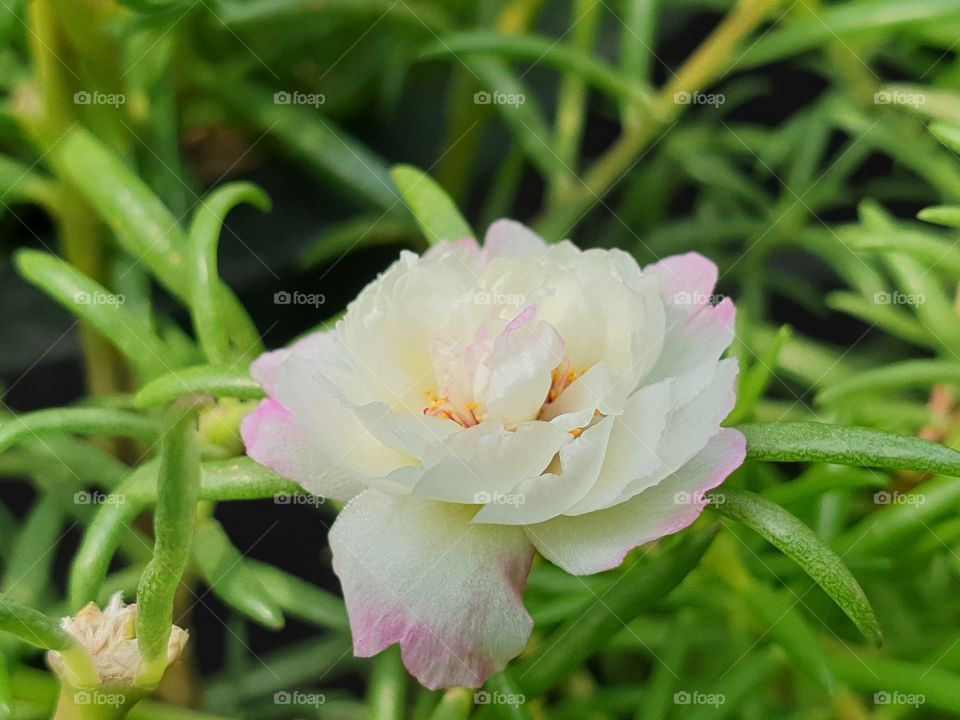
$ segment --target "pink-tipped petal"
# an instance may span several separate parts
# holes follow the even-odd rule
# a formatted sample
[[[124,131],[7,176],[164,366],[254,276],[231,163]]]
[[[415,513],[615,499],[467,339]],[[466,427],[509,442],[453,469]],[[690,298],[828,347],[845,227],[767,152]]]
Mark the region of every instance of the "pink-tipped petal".
[[[322,357],[329,352],[329,348],[334,341],[334,331],[321,331],[308,334],[287,348],[280,349],[262,354],[251,364],[250,371],[253,378],[260,383],[268,395],[273,396],[275,392],[277,374],[280,367],[286,359],[295,354],[313,359]]]
[[[355,654],[362,657],[373,656],[394,643],[400,643],[404,665],[423,685],[432,690],[445,687],[477,687],[525,648],[533,622],[523,606],[522,597],[534,550],[520,528],[471,525],[472,507],[388,495],[372,489],[353,499],[340,514],[329,535],[334,557],[334,568],[341,582],[350,620]]]
[[[593,574],[619,566],[628,552],[638,546],[688,527],[698,518],[706,503],[705,492],[716,487],[743,462],[745,455],[745,440],[742,434],[732,429],[723,429],[710,440],[705,448],[686,464],[659,484],[646,490],[629,501],[604,510],[574,517],[563,516],[538,524],[525,527],[528,536],[541,554],[564,570],[577,575]]]
[[[643,269],[644,274],[654,274],[660,279],[662,295],[667,302],[677,305],[704,305],[713,293],[718,277],[718,268],[712,261],[696,252],[690,252],[685,254],[670,256],[648,266]]]
[[[241,425],[241,433],[248,455],[257,462],[270,468],[282,476],[296,482],[309,492],[332,499],[342,501],[348,500],[364,489],[364,485],[344,475],[335,468],[332,462],[311,443],[308,435],[297,426],[291,414],[277,401],[267,398],[251,413],[245,417]]]

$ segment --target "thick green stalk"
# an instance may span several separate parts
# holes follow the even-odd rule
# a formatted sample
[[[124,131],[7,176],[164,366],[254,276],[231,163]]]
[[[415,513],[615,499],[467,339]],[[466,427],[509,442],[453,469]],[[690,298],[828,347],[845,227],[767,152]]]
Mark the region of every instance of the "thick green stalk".
[[[77,76],[64,65],[64,59],[71,56],[54,0],[35,0],[30,5],[29,18],[31,49],[41,105],[34,113],[21,114],[20,119],[27,134],[31,136],[44,153],[57,144],[65,133],[78,122],[70,98],[75,87],[67,73]],[[57,221],[67,260],[83,273],[102,283],[108,274],[102,243],[105,230],[78,192],[67,184],[59,188]],[[85,324],[81,327],[81,345],[85,360],[86,382],[91,395],[112,395],[123,389],[122,360],[106,340]]]
[[[167,647],[173,622],[174,598],[189,557],[200,491],[200,457],[196,426],[196,405],[188,398],[171,406],[168,412],[168,428],[161,451],[158,482],[158,501],[154,519],[155,533],[154,557],[145,571],[138,590],[137,636],[144,659],[144,667],[137,684],[147,688],[155,687],[167,666]]]

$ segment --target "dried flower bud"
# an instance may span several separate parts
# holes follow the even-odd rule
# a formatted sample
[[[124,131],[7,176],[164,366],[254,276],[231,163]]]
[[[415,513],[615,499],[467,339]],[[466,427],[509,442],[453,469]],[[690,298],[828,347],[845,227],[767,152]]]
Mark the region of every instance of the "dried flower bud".
[[[124,604],[121,594],[116,593],[103,611],[91,602],[73,617],[63,618],[62,627],[89,655],[97,672],[101,687],[131,687],[139,675],[144,662],[136,635],[137,604]],[[171,631],[167,651],[167,662],[172,663],[179,658],[188,639],[188,632],[174,624]],[[63,682],[68,682],[65,665],[59,652],[51,650],[48,654],[48,664]]]

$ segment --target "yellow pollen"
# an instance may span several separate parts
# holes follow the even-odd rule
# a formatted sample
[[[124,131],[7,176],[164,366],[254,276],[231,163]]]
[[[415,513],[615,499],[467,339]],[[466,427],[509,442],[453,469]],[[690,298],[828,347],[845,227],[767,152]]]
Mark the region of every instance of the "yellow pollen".
[[[551,373],[552,380],[551,387],[548,393],[548,402],[552,402],[556,400],[562,392],[580,377],[586,373],[588,368],[582,368],[578,371],[572,367],[568,358],[564,358],[563,362],[556,368]]]
[[[478,423],[477,419],[472,411],[478,406],[475,402],[467,405],[464,409],[469,415],[465,416],[449,405],[449,399],[445,396],[439,395],[432,390],[426,391],[427,404],[423,410],[423,414],[443,419],[449,419],[464,427],[469,427]]]

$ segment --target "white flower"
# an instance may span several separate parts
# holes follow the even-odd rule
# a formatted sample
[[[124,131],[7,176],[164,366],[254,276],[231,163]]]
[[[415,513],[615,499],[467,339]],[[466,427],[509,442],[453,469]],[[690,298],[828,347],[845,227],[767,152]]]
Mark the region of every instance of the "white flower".
[[[248,455],[315,493],[347,502],[329,536],[348,608],[356,655],[370,656],[399,641],[406,666],[426,687],[477,686],[524,649],[533,623],[521,600],[534,550],[573,574],[590,574],[618,566],[631,548],[689,526],[703,510],[705,491],[716,486],[744,460],[744,437],[719,425],[734,405],[735,359],[719,359],[733,338],[734,308],[730,299],[711,305],[717,268],[698,254],[671,257],[641,270],[633,258],[618,250],[581,251],[567,241],[550,247],[521,224],[501,219],[490,227],[482,250],[473,239],[435,246],[420,258],[408,251],[358,296],[334,331],[315,334],[255,361],[252,372],[270,395],[242,425]]]

